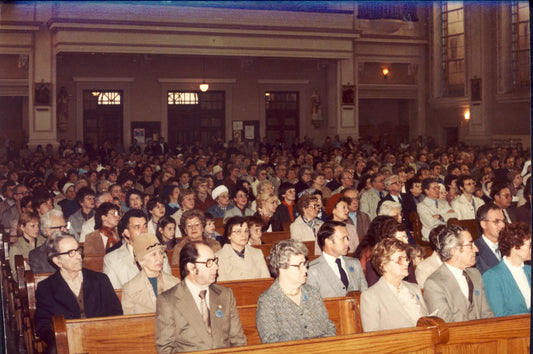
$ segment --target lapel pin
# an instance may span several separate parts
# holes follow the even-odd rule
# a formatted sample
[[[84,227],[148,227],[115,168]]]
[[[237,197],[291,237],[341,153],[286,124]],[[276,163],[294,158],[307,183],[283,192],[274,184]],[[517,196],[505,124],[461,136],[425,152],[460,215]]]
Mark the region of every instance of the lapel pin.
[[[223,313],[219,308],[215,313],[216,317],[218,318],[222,318],[223,314]]]
[[[480,291],[477,289],[475,289],[474,292],[475,295],[478,296],[480,295]]]
[[[354,270],[355,272],[354,267],[350,266],[349,268],[350,272],[354,272]]]

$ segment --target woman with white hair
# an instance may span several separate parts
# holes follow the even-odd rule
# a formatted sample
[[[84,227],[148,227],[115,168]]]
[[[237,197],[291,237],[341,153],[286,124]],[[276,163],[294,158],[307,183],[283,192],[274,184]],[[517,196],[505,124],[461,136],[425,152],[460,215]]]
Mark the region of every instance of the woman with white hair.
[[[179,279],[162,271],[163,266],[164,254],[166,246],[160,243],[156,236],[150,233],[143,233],[135,238],[133,242],[133,250],[136,260],[142,269],[134,278],[125,284],[122,296],[122,307],[125,314],[132,314],[151,313],[156,311],[156,302],[158,295],[179,283]]]

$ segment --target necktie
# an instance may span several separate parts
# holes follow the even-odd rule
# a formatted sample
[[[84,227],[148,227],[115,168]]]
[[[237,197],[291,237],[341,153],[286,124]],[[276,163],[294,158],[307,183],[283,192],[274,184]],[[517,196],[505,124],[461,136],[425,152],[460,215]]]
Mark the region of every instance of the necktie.
[[[380,199],[384,198],[383,197],[383,192],[380,191],[379,194]]]
[[[339,258],[338,257],[335,261],[338,267],[340,275],[340,278],[345,287],[348,288],[349,283],[346,272],[344,270],[341,265],[341,259]]]
[[[472,197],[472,205],[474,210],[474,214],[476,214],[476,208],[474,199]]]
[[[474,286],[470,278],[466,272],[467,271],[463,270],[463,275],[465,278],[467,282],[468,286],[468,299],[471,304],[473,299],[473,294]]]
[[[202,319],[209,335],[211,335],[210,314],[209,308],[207,306],[206,300],[206,296],[207,290],[201,290],[199,294],[199,296],[201,299],[201,313]]]

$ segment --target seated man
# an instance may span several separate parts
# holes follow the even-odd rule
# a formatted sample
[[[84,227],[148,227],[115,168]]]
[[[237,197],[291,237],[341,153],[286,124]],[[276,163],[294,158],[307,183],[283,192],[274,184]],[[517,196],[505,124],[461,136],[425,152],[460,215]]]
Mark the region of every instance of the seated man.
[[[33,273],[51,273],[56,271],[57,269],[48,257],[48,251],[51,234],[57,231],[61,231],[68,232],[68,224],[66,223],[61,210],[53,209],[40,216],[40,230],[42,235],[48,239],[41,245],[29,252],[29,264]]]
[[[438,252],[443,263],[434,273],[427,278],[424,285],[424,296],[429,312],[434,313],[447,322],[456,322],[488,318],[495,317],[489,306],[485,294],[481,274],[477,269],[472,267],[475,263],[475,255],[478,250],[473,242],[470,233],[461,226],[450,225],[444,227],[438,235]]]
[[[446,200],[439,199],[440,189],[436,179],[432,178],[427,178],[422,181],[422,190],[425,195],[425,199],[417,205],[417,212],[419,215],[422,226],[422,236],[424,241],[428,241],[429,232],[434,227],[438,225],[444,225],[450,218],[457,218],[457,215]]]
[[[457,214],[459,220],[464,220],[475,219],[477,210],[483,205],[484,205],[484,201],[478,197],[474,196],[476,186],[473,177],[469,175],[461,175],[457,180],[457,187],[461,193],[461,195],[453,200],[452,199],[451,205],[453,209]]]
[[[474,242],[478,250],[476,257],[476,267],[482,275],[489,269],[499,264],[501,260],[501,255],[498,244],[498,238],[501,231],[505,226],[505,217],[502,210],[496,205],[492,203],[488,203],[479,208],[477,212],[477,221],[478,221],[482,231],[482,235]]]
[[[119,289],[123,288],[125,284],[136,276],[140,270],[140,265],[135,261],[133,251],[133,242],[138,235],[147,232],[147,218],[145,213],[140,209],[132,208],[125,213],[119,222],[117,229],[122,238],[122,243],[118,243],[114,246],[108,249],[104,258],[103,271],[109,278],[114,288]],[[167,273],[171,274],[171,269],[165,252],[163,263],[163,270]]]
[[[364,291],[367,287],[367,283],[359,260],[351,257],[346,256],[349,246],[348,233],[344,222],[330,221],[322,225],[318,232],[317,239],[318,245],[322,250],[321,256],[311,262],[308,270],[307,283],[319,289],[321,294],[322,298],[345,296],[348,291]]]
[[[232,290],[214,284],[217,276],[218,261],[209,245],[203,241],[193,241],[185,244],[180,253],[180,271],[183,281],[165,292],[159,295],[157,303],[155,326],[155,340],[158,353],[170,353],[213,349],[246,345],[246,338],[244,334]]]
[[[51,317],[55,315],[62,315],[67,319],[73,319],[119,315],[123,314],[121,304],[107,276],[103,274],[83,268],[82,263],[82,257],[83,249],[72,235],[62,231],[54,232],[49,241],[48,256],[59,269],[56,273],[39,283],[36,292],[36,307],[35,318],[36,332],[49,346],[49,352],[53,352],[55,340]]]

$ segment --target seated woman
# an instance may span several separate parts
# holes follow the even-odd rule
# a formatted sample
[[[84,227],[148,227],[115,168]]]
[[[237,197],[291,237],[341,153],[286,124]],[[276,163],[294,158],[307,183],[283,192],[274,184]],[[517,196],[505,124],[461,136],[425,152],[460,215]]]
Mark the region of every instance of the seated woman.
[[[323,223],[322,221],[317,218],[320,205],[319,202],[319,197],[314,195],[304,195],[297,201],[297,207],[300,214],[290,226],[290,232],[291,238],[300,241],[315,241],[318,230]],[[315,253],[321,254],[319,247],[315,247]]]
[[[378,237],[378,241],[388,238],[393,238],[398,240],[408,245],[408,238],[406,233],[407,229],[405,225],[394,222],[386,222],[382,229],[380,236]],[[375,269],[371,260],[367,261],[365,276],[369,287],[378,281],[380,276],[378,271]],[[417,284],[414,266],[409,262],[408,271],[408,276],[404,280],[411,283]]]
[[[283,231],[282,221],[279,219],[275,219],[274,216],[277,207],[280,202],[273,192],[263,192],[258,195],[256,200],[257,204],[257,212],[253,215],[260,217],[263,221],[263,226],[262,231],[265,232],[279,231]]]
[[[253,247],[248,244],[250,234],[248,225],[244,217],[235,216],[231,218],[226,222],[224,236],[224,245],[222,249],[216,252],[215,256],[219,258],[218,281],[240,280],[245,279],[269,278],[270,274],[261,250]]]
[[[104,202],[96,209],[95,218],[95,231],[88,234],[85,236],[84,251],[85,255],[103,255],[109,249],[119,242],[120,240],[117,230],[117,226],[120,219],[120,208],[115,204],[108,202]]]
[[[408,244],[393,238],[388,238],[379,242],[372,250],[371,259],[373,266],[381,276],[378,282],[361,293],[361,321],[365,332],[411,327],[415,327],[419,318],[428,315],[427,308],[418,285],[401,280],[408,275],[409,260],[407,256]]]
[[[248,243],[250,245],[260,245],[265,243],[262,239],[262,234],[263,222],[261,218],[257,216],[248,216],[245,218],[248,225],[250,231],[250,235]]]
[[[165,215],[165,203],[163,199],[152,197],[150,197],[146,204],[146,208],[148,212],[147,215],[149,217],[148,226],[148,232],[154,234],[156,233],[159,220]]]
[[[381,240],[382,230],[384,226],[388,223],[397,224],[393,217],[387,216],[378,216],[373,219],[369,226],[368,230],[366,234],[359,244],[354,254],[354,257],[359,259],[365,275],[367,271],[367,265],[369,261],[372,248]]]
[[[331,220],[346,223],[346,228],[348,233],[349,243],[349,247],[348,254],[353,254],[359,244],[359,239],[356,228],[353,224],[347,223],[349,210],[348,207],[352,201],[349,197],[342,197],[339,193],[338,196],[331,197],[337,199],[335,203],[331,212]]]
[[[159,242],[166,246],[166,250],[170,250],[173,249],[177,242],[176,233],[176,221],[170,216],[163,216],[159,221],[157,225],[156,237],[158,238]]]
[[[293,222],[296,217],[295,202],[296,196],[296,192],[293,184],[289,182],[284,182],[279,186],[278,191],[278,195],[281,202],[277,207],[273,217],[274,218],[281,221],[281,223]]]
[[[233,205],[230,204],[229,192],[226,186],[220,185],[213,189],[212,194],[212,198],[216,204],[209,208],[207,212],[211,214],[216,218],[220,218],[224,217],[225,211],[233,208]]]
[[[176,224],[180,226],[180,221],[182,216],[184,212],[195,209],[195,192],[191,189],[185,189],[181,191],[178,200],[179,204],[181,208],[170,216],[176,220]]]
[[[488,302],[491,309],[497,317],[513,315],[517,314],[530,313],[531,309],[531,266],[523,263],[531,259],[531,227],[527,223],[509,223],[500,233],[498,239],[498,243],[499,249],[503,258],[498,265],[486,271],[483,275],[483,281]]]
[[[9,261],[13,276],[16,281],[17,277],[15,263],[15,256],[20,255],[28,259],[30,251],[43,244],[46,240],[43,236],[39,235],[39,219],[38,215],[31,212],[21,214],[18,221],[17,232],[18,239],[14,244],[9,247]]]
[[[180,189],[178,185],[172,184],[164,186],[162,196],[165,201],[165,215],[168,216],[172,215],[180,209],[180,206],[178,201],[180,193]]]
[[[234,216],[243,216],[241,217],[249,216],[254,214],[253,210],[248,207],[248,191],[241,185],[237,185],[231,192],[231,197],[234,203],[235,207],[231,209],[227,209],[224,214],[224,220],[223,218],[224,224],[230,218]]]
[[[179,283],[179,279],[162,271],[165,248],[154,235],[150,233],[143,233],[135,238],[132,245],[136,261],[138,262],[142,269],[136,276],[124,285],[122,296],[122,308],[125,315],[130,314],[152,313],[156,311],[156,302],[158,295]]]
[[[256,319],[256,326],[261,339],[262,343],[269,343],[323,337],[336,335],[336,329],[334,323],[329,319],[329,315],[321,297],[319,290],[306,284],[308,262],[306,258],[308,252],[306,246],[297,240],[282,240],[274,244],[269,255],[269,269],[276,279],[270,288],[260,295],[257,306]]]

